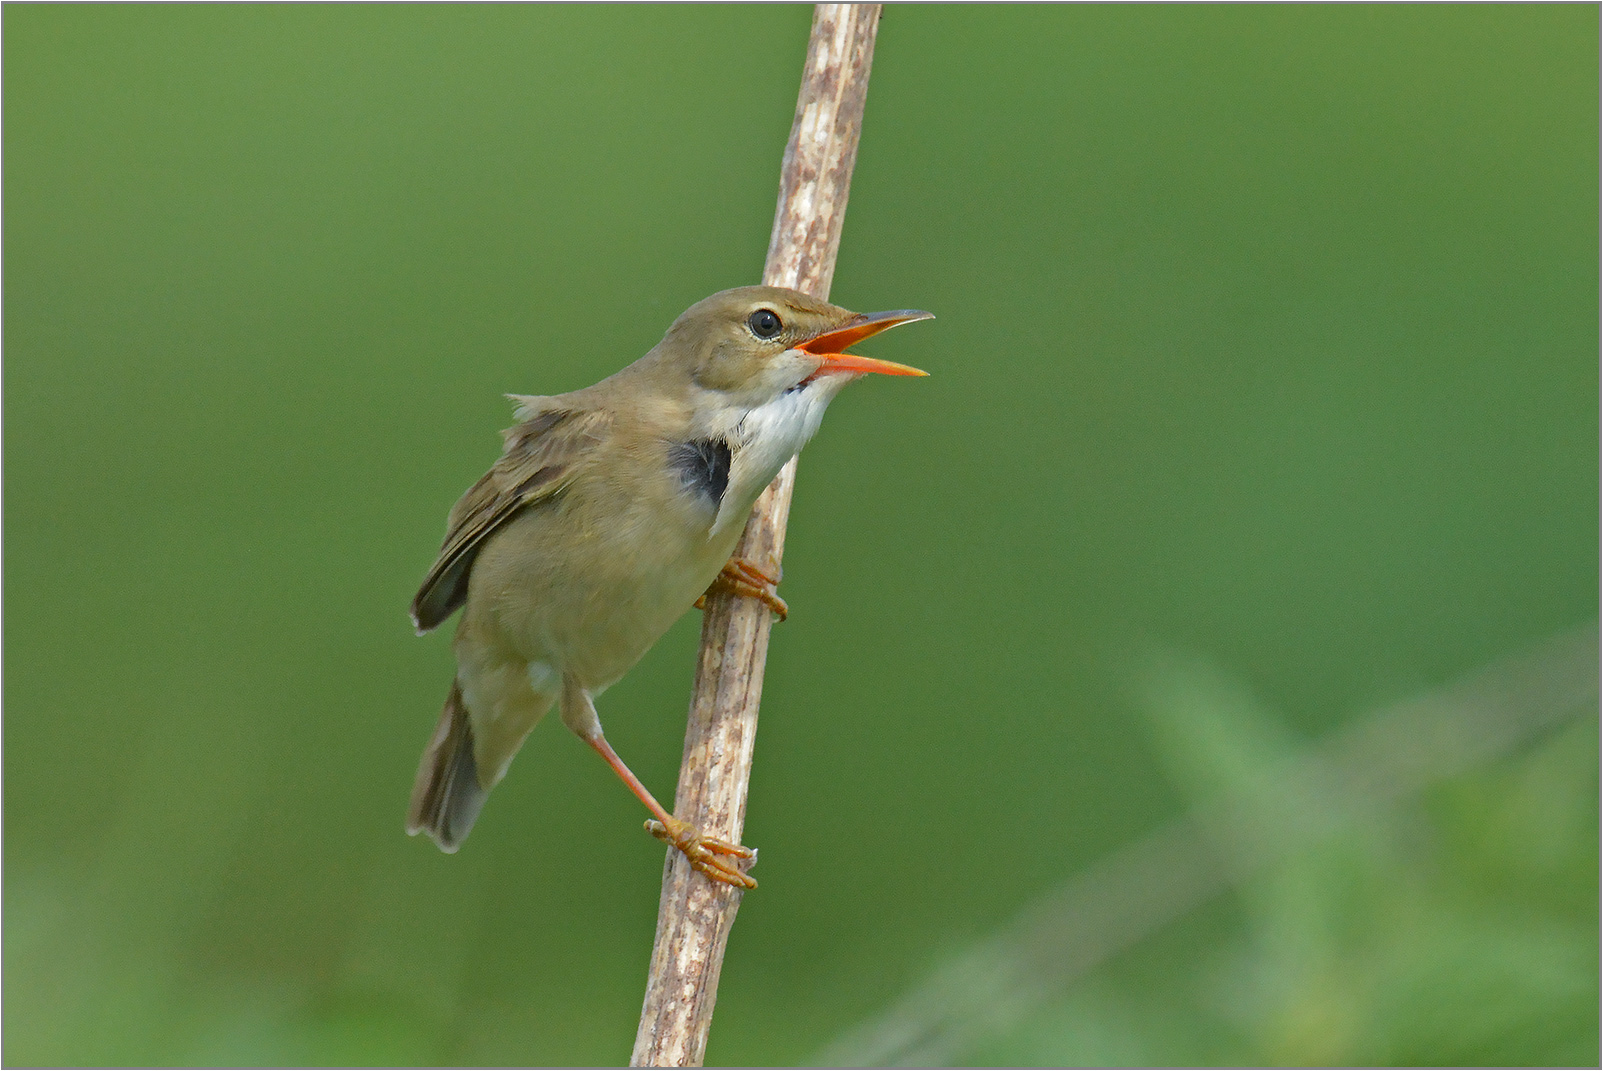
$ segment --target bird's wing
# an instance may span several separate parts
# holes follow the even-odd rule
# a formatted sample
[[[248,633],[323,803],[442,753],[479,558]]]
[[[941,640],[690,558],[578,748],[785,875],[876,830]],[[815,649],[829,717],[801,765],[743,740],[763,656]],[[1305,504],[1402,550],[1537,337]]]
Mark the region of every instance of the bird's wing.
[[[443,547],[411,604],[411,617],[420,634],[434,629],[465,602],[471,566],[485,538],[520,510],[553,498],[569,485],[587,457],[602,440],[610,420],[602,412],[565,406],[560,398],[516,397],[522,422],[505,432],[505,452],[492,468],[464,494],[451,511]]]

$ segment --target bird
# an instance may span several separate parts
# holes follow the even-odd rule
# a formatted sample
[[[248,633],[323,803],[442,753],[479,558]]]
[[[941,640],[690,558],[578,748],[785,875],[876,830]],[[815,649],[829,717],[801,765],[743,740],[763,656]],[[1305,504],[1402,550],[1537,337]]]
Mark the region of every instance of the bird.
[[[750,890],[752,849],[707,835],[669,813],[614,752],[604,735],[594,701],[636,664],[672,624],[713,589],[759,599],[782,618],[788,609],[777,593],[778,576],[732,554],[757,496],[816,432],[827,406],[845,385],[869,373],[924,377],[920,369],[844,352],[849,346],[893,326],[934,317],[921,309],[859,314],[785,287],[747,286],[718,292],[685,310],[650,352],[591,387],[553,396],[512,395],[516,424],[503,432],[503,455],[451,508],[443,544],[409,608],[419,636],[462,611],[453,643],[457,669],[436,729],[422,756],[408,812],[407,833],[426,833],[446,853],[457,850],[528,735],[554,705],[563,723],[601,756],[652,814],[646,829],[687,856],[693,868],[719,882]]]

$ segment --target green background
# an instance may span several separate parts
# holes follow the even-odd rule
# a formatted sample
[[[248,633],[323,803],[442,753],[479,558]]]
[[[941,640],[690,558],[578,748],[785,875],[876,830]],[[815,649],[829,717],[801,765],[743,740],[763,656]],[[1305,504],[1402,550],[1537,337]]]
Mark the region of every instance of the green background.
[[[510,392],[553,394],[590,384],[646,351],[681,310],[712,291],[758,280],[808,27],[807,7],[8,5],[4,13],[5,296],[5,1055],[7,1063],[622,1063],[631,1047],[655,917],[662,850],[641,832],[639,803],[555,720],[537,730],[458,857],[401,834],[410,781],[453,672],[447,636],[414,639],[404,613],[456,497],[494,458]],[[709,1061],[798,1063],[1057,883],[1196,802],[1134,696],[1151,650],[1183,650],[1241,684],[1275,732],[1308,741],[1384,703],[1419,693],[1598,615],[1598,9],[1594,6],[892,7],[884,21],[832,300],[856,309],[927,307],[940,317],[874,340],[864,352],[930,369],[931,379],[863,382],[840,398],[802,463],[785,564],[791,619],[774,633],[746,835],[764,854],[729,947]],[[1312,877],[1228,895],[963,1057],[976,1062],[1597,1062],[1597,734],[1584,723],[1412,804],[1385,867],[1349,843]],[[658,795],[672,796],[698,626],[692,613],[600,705],[611,741]],[[1265,901],[1339,889],[1342,908],[1262,938]]]

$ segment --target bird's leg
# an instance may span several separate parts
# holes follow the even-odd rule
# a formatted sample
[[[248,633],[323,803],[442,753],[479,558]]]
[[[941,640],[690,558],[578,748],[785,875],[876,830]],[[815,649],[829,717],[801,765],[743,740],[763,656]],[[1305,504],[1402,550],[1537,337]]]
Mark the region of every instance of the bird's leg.
[[[736,556],[729,559],[707,590],[693,605],[698,609],[705,609],[707,596],[716,592],[725,591],[740,596],[755,598],[761,601],[782,621],[788,617],[788,605],[777,594],[777,585],[782,578],[782,570],[778,570],[779,575],[771,576],[759,566],[748,559]]]
[[[648,832],[684,853],[692,867],[714,880],[743,889],[756,889],[757,882],[736,865],[731,859],[756,860],[756,851],[741,845],[702,835],[692,824],[677,819],[667,812],[623,762],[601,734],[583,737],[656,817],[644,824]]]

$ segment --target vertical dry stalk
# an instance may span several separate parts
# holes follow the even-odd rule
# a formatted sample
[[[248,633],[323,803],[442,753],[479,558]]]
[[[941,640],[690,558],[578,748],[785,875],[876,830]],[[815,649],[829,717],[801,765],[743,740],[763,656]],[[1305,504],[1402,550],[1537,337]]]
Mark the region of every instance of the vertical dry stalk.
[[[881,4],[817,4],[794,122],[784,156],[778,207],[763,276],[764,284],[786,286],[826,299],[835,265],[859,135]],[[719,594],[708,599],[674,813],[712,836],[740,841],[771,620],[767,608],[758,601]],[[682,852],[668,851],[654,948],[632,1066],[681,1067],[702,1065],[725,946],[742,893],[692,871]],[[794,458],[758,499],[736,553],[778,574],[795,474]]]

